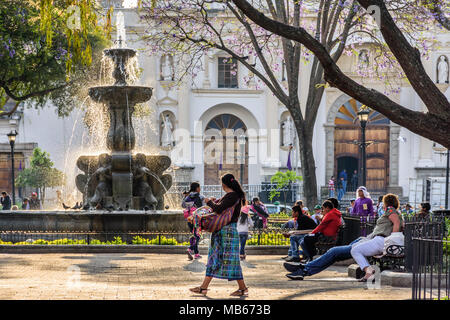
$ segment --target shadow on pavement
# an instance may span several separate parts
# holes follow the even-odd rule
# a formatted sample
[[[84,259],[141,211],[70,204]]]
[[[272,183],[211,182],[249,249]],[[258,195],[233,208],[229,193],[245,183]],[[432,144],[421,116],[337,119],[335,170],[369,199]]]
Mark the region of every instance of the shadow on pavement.
[[[184,266],[183,269],[187,271],[196,272],[204,272],[206,269],[206,265],[198,260],[193,260],[192,262]]]

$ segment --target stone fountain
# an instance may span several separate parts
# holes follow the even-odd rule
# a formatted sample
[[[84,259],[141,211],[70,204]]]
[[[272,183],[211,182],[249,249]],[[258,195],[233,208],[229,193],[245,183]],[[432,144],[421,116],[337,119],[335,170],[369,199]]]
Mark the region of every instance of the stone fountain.
[[[101,86],[89,88],[89,95],[94,101],[106,104],[109,111],[110,125],[107,137],[107,146],[111,153],[107,153],[96,156],[81,156],[77,162],[78,168],[85,173],[76,176],[76,186],[83,194],[84,208],[90,208],[116,210],[120,211],[132,209],[141,210],[146,209],[160,210],[164,209],[164,195],[172,184],[172,176],[163,173],[171,164],[170,157],[159,155],[132,154],[135,144],[135,134],[133,126],[132,117],[136,104],[149,101],[152,95],[152,88],[148,87],[128,85],[129,75],[127,68],[128,61],[136,55],[136,50],[127,48],[114,48],[104,50],[105,55],[112,59],[114,63],[113,77],[116,82],[109,86]]]
[[[77,167],[84,172],[76,177],[77,188],[83,193],[84,209],[98,209],[96,210],[47,210],[31,211],[27,210],[7,211],[0,211],[0,231],[6,231],[10,233],[1,234],[0,239],[4,241],[17,241],[14,232],[63,232],[63,234],[51,237],[66,237],[65,232],[88,232],[129,234],[131,232],[188,232],[187,226],[181,210],[164,210],[164,195],[172,184],[171,176],[163,173],[171,164],[170,157],[159,155],[133,154],[135,139],[132,118],[135,105],[150,100],[153,90],[148,87],[127,85],[130,78],[127,68],[127,62],[136,55],[136,51],[128,48],[105,49],[105,55],[113,60],[115,67],[113,73],[115,84],[90,88],[89,95],[94,100],[107,105],[109,111],[110,125],[107,137],[107,146],[110,152],[94,156],[81,156],[77,161]]]

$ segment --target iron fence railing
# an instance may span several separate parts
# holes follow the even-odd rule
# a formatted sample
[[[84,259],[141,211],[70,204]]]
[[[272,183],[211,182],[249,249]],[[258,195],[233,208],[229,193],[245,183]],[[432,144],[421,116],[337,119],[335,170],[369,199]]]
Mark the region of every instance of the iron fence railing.
[[[378,217],[374,216],[362,216],[343,214],[344,225],[345,223],[342,243],[345,245],[350,243],[359,237],[364,236],[364,237],[370,234],[373,230],[376,224]]]
[[[292,204],[297,200],[302,199],[303,191],[303,185],[300,183],[295,183],[285,187],[278,189],[276,184],[264,183],[255,185],[251,184],[246,184],[242,186],[248,200],[252,200],[254,197],[258,197],[265,203],[273,202],[277,200],[283,204],[285,200],[284,197],[286,192],[286,204]],[[170,198],[170,202],[174,204],[181,204],[183,197],[183,192],[190,190],[189,189],[189,185],[180,183],[172,186],[167,192],[166,197]],[[203,185],[201,188],[201,194],[208,198],[212,197],[219,198],[225,195],[225,193],[221,185]],[[281,192],[280,196],[272,200],[274,201],[269,200],[269,195],[271,190],[277,190]]]
[[[41,232],[35,231],[31,232],[23,231],[2,231],[0,234],[0,245],[178,245],[185,246],[189,245],[189,240],[192,234],[188,232],[173,232],[169,231],[149,232],[66,232],[62,231],[58,232]],[[248,245],[268,245],[285,246],[289,245],[289,239],[284,237],[282,234],[288,230],[277,227],[270,227],[262,229],[253,229],[249,230],[249,238],[247,242]],[[200,245],[208,245],[209,233],[202,233]]]
[[[427,239],[414,237],[412,242],[413,252],[413,266],[412,299],[417,300],[427,299],[438,300],[443,299],[448,300],[450,295],[450,274],[449,270],[450,262],[450,241],[439,239]]]

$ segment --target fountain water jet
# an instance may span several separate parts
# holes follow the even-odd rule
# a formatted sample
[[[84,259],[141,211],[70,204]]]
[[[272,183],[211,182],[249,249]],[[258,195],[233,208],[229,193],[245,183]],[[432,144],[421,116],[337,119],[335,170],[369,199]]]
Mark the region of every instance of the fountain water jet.
[[[102,154],[98,156],[81,156],[77,162],[77,167],[85,173],[76,177],[77,188],[83,193],[83,201],[86,208],[108,208],[116,210],[125,210],[132,209],[141,210],[145,208],[160,210],[164,209],[164,195],[172,184],[172,176],[163,172],[172,164],[170,158],[162,155],[147,155],[140,153],[133,155],[132,151],[135,146],[135,134],[132,119],[135,105],[150,100],[152,93],[152,88],[148,87],[127,85],[130,77],[127,67],[128,61],[136,55],[136,50],[127,48],[114,48],[104,50],[105,55],[112,59],[114,66],[113,77],[115,81],[114,85],[93,87],[89,89],[89,95],[93,100],[107,105],[110,119],[110,125],[106,140],[107,148],[112,152]]]

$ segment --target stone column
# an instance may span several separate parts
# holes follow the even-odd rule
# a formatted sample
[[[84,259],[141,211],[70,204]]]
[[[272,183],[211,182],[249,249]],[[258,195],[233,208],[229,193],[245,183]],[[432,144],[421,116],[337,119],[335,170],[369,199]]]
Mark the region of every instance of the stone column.
[[[330,178],[334,173],[334,139],[335,125],[333,124],[324,124],[325,134],[325,144],[326,164],[325,185],[327,185],[328,181]]]
[[[391,193],[397,194],[402,197],[402,187],[399,186],[399,139],[398,141],[400,130],[400,126],[395,124],[391,124],[390,129],[390,139],[389,162],[389,182],[387,187],[387,191]]]
[[[209,52],[205,52],[204,57],[204,72],[203,85],[202,83],[203,88],[209,88],[211,87],[211,83],[209,77],[209,69],[210,59],[208,53]]]
[[[248,73],[249,78],[248,87],[250,89],[255,89],[256,87],[255,77],[254,73],[249,70]],[[251,65],[255,63],[254,60],[254,56],[252,55],[250,55],[249,60],[249,64],[251,64]]]

